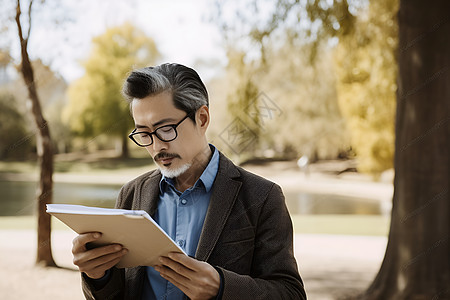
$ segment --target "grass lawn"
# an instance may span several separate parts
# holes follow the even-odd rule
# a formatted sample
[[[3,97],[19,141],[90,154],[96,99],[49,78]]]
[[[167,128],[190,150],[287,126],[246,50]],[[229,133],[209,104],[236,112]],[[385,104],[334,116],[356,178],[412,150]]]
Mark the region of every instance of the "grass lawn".
[[[37,226],[37,217],[33,216],[16,216],[18,217],[10,216],[4,216],[0,218],[0,230],[36,230]],[[52,218],[52,229],[57,230],[72,230],[60,221],[55,218]]]
[[[356,235],[387,236],[389,231],[390,219],[386,217],[374,215],[293,215],[292,219],[295,233],[318,234],[333,234]]]

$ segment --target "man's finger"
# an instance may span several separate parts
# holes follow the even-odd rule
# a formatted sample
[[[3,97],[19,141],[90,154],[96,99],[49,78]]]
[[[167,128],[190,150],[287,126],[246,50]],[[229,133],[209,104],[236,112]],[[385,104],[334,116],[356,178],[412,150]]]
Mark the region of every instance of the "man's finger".
[[[160,257],[160,261],[162,265],[185,277],[190,278],[195,275],[195,271],[176,261],[168,257]]]
[[[180,289],[183,293],[188,294],[189,292],[189,290],[187,286],[173,277],[169,274],[164,273],[160,273],[160,276],[165,279],[167,280]]]
[[[126,248],[122,250],[120,251],[109,252],[103,255],[97,256],[95,258],[89,259],[88,257],[84,260],[80,260],[79,263],[73,263],[79,267],[80,271],[84,271],[96,268],[118,258],[120,260],[127,252]]]
[[[123,250],[95,258],[96,259],[75,261],[77,259],[74,259],[74,264],[77,265],[80,271],[86,273],[89,277],[94,278],[101,278],[104,274],[107,269],[109,269],[118,263],[123,256],[127,253],[127,249],[123,249]]]
[[[199,267],[199,261],[184,254],[175,252],[171,252],[168,254],[168,258],[194,271],[197,271]]]
[[[78,253],[74,255],[73,263],[78,267],[80,271],[86,273],[89,277],[94,278],[99,278],[103,276],[105,271],[118,263],[123,256],[127,253],[127,249],[123,249],[121,245],[110,245],[101,247],[91,250]]]
[[[106,270],[110,269],[118,263],[122,257],[123,256],[121,256],[114,259],[103,264],[99,265],[94,268],[89,270],[88,273],[83,270],[80,269],[81,272],[85,272],[88,276],[92,278],[96,277],[99,278],[103,277],[106,271]],[[101,275],[96,275],[99,274]]]
[[[179,288],[192,299],[208,299],[216,295],[220,287],[220,274],[211,266],[208,263],[195,260],[186,256],[182,257],[177,254],[172,256],[176,261],[168,257],[161,257],[160,260],[162,264],[161,266],[155,266],[155,270],[159,272],[163,278],[169,281]],[[185,263],[199,270],[195,271],[183,264]]]
[[[81,251],[77,252],[76,250],[73,250],[74,254],[74,259],[73,261],[75,265],[79,265],[89,261],[94,260],[98,258],[106,255],[120,252],[123,248],[121,245],[117,244],[112,244],[114,245],[109,245],[92,249],[93,250]]]
[[[123,250],[124,250],[123,246],[119,244],[110,244],[112,245],[108,245],[100,247],[94,248],[85,252],[88,257],[91,257],[91,259],[95,259],[95,258],[114,253],[117,253]]]
[[[78,235],[73,241],[73,247],[72,252],[75,253],[78,251],[82,251],[86,250],[85,245],[90,242],[92,242],[100,238],[102,233],[98,232],[89,232],[91,233],[86,233]]]
[[[186,293],[188,282],[189,284],[190,279],[184,276],[170,268],[165,266],[154,266],[155,270],[160,273],[161,277],[169,281],[176,286],[181,290]]]

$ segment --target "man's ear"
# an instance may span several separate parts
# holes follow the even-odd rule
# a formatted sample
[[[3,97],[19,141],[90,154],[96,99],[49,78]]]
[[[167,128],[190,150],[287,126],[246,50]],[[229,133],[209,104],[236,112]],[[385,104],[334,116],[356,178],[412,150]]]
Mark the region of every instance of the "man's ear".
[[[210,120],[209,109],[206,105],[202,105],[197,111],[196,114],[196,118],[195,118],[197,126],[201,129],[205,131],[208,128]]]

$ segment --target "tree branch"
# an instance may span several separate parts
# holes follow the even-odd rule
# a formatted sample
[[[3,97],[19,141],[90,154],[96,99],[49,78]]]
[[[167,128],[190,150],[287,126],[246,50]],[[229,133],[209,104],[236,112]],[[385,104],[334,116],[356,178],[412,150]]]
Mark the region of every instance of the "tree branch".
[[[20,0],[17,0],[16,12],[16,16],[15,19],[18,29],[19,40],[20,40],[21,45],[22,49],[24,45],[24,42],[26,47],[26,41],[23,36],[22,28],[20,18],[21,15]]]
[[[31,27],[31,16],[33,0],[30,0],[28,10],[28,25],[27,38],[26,38],[28,42],[29,35],[30,37]]]
[[[23,34],[22,23],[21,25],[20,17],[22,12],[21,11],[20,0],[17,0],[16,12],[16,16],[15,19],[18,29],[18,33],[22,49],[27,49],[28,42],[30,34],[31,28],[31,16],[33,0],[30,0],[30,2],[28,8],[28,27],[27,34],[25,37]]]

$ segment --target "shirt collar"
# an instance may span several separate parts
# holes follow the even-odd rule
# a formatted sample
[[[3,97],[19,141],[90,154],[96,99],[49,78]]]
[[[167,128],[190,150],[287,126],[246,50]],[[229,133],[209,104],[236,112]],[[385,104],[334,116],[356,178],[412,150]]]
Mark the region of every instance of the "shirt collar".
[[[213,154],[207,166],[200,177],[196,182],[193,187],[194,188],[203,186],[208,194],[211,189],[218,171],[219,161],[219,153],[217,149],[211,144],[209,144]],[[159,184],[160,192],[162,195],[165,191],[168,184],[174,188],[175,183],[172,178],[167,178],[163,174]]]

